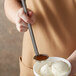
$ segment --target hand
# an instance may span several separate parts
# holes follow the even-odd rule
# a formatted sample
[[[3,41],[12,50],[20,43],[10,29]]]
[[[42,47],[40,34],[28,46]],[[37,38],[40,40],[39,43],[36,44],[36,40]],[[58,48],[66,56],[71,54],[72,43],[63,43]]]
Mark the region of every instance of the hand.
[[[67,59],[71,64],[72,65],[71,72],[69,76],[76,76],[75,73],[76,75],[76,50],[71,54],[72,55],[67,58]]]
[[[35,22],[35,16],[31,10],[28,10],[28,15],[30,16],[27,16],[24,12],[23,8],[20,8],[16,15],[16,19],[15,17],[16,20],[15,21],[17,30],[20,32],[26,32],[28,28],[27,23],[34,24]]]

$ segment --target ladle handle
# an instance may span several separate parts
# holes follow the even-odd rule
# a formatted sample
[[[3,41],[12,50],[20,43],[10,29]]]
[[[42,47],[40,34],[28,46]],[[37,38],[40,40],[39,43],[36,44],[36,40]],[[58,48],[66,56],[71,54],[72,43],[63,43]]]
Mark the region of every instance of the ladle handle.
[[[34,49],[36,55],[40,55],[39,54],[36,43],[35,39],[32,28],[31,24],[28,23],[28,26],[31,38]],[[25,13],[28,15],[26,3],[26,0],[20,0],[22,1],[22,5]]]

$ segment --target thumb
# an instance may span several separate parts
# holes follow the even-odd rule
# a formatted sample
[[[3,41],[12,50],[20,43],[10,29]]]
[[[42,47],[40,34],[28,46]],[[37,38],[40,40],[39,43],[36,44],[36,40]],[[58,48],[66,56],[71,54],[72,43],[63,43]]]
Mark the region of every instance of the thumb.
[[[30,9],[28,12],[29,17],[30,17],[34,14],[33,13]]]
[[[67,59],[69,60],[70,59],[76,59],[76,49]]]

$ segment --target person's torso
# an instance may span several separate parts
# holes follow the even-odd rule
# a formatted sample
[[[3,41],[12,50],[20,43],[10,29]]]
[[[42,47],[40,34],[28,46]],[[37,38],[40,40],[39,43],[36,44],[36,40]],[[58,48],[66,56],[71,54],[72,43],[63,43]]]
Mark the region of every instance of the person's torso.
[[[32,10],[35,14],[37,19],[35,24],[33,25],[32,26],[35,37],[35,38],[37,45],[39,53],[48,54],[50,56],[55,56],[67,58],[76,48],[76,9],[75,4],[73,0],[27,0],[27,7]],[[29,65],[32,60],[32,58],[35,54],[34,55],[34,50],[33,48],[31,39],[29,34],[29,30],[24,34],[23,47],[23,51],[22,55],[24,60],[29,62],[27,62]]]

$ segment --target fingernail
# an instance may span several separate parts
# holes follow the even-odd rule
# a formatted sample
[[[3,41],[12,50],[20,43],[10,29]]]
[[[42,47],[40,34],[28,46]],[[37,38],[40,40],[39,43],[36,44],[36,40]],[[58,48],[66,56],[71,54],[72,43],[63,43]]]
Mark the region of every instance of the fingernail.
[[[30,16],[32,13],[30,10],[29,12]]]
[[[31,17],[33,13],[34,12],[29,11],[29,17]]]

